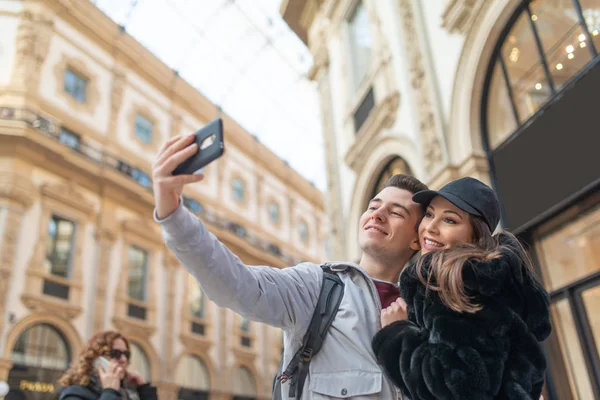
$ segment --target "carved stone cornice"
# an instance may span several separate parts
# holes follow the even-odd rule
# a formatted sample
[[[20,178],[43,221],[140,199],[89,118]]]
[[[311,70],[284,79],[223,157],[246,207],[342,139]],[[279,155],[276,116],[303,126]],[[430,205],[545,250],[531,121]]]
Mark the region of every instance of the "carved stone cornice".
[[[238,362],[243,363],[248,363],[252,364],[255,360],[257,357],[257,353],[252,350],[250,350],[240,347],[237,346],[232,348],[232,351]]]
[[[94,213],[94,205],[87,200],[76,188],[75,184],[68,182],[69,183],[49,184],[44,184],[41,188],[41,193],[45,200],[50,199],[77,211],[89,219]]]
[[[181,334],[180,336],[180,340],[184,347],[190,352],[200,352],[205,353],[210,350],[214,343],[209,339],[204,336],[197,335]]]
[[[158,247],[162,247],[164,243],[161,235],[157,228],[156,224],[150,224],[146,219],[141,219],[139,220],[127,220],[122,223],[122,227],[123,231],[126,235],[131,234],[148,242],[153,246]]]
[[[127,318],[115,317],[113,319],[113,323],[118,330],[126,336],[133,336],[143,338],[149,338],[153,336],[157,329],[144,321],[138,321],[133,319]]]
[[[52,37],[54,22],[51,15],[40,11],[26,8],[21,15],[21,21],[17,30],[16,47],[16,51],[13,70],[11,78],[11,83],[16,87],[22,90],[31,92],[37,90],[39,83],[41,67],[45,60],[49,51],[49,45]]]
[[[319,72],[329,67],[329,55],[327,47],[327,42],[322,39],[321,44],[317,48],[313,55],[313,64],[307,73],[307,77],[311,80],[318,80]]]
[[[391,127],[395,120],[396,115],[396,111],[399,105],[400,99],[400,93],[394,92],[386,98],[379,102],[371,112],[369,116],[359,131],[356,139],[347,152],[345,158],[346,164],[352,169],[357,172],[359,171],[366,158],[364,153],[364,149],[368,143],[372,142],[382,129]]]
[[[445,10],[442,15],[442,27],[451,33],[466,34],[474,22],[477,11],[483,2],[480,0],[449,0]]]
[[[21,296],[21,299],[24,305],[31,311],[35,313],[55,315],[63,319],[70,320],[74,319],[83,311],[82,307],[69,302],[70,301],[64,301],[41,295],[30,294],[26,293]]]
[[[14,172],[0,172],[0,199],[7,199],[9,202],[26,209],[30,208],[40,195],[37,188],[28,177]]]

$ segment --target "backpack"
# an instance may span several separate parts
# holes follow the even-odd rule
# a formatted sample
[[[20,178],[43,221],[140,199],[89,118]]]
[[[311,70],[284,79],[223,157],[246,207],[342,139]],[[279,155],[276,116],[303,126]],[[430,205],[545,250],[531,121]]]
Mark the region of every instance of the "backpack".
[[[302,395],[304,385],[308,372],[310,363],[312,359],[320,350],[329,328],[338,311],[344,292],[344,285],[336,272],[332,270],[330,264],[324,264],[320,266],[323,270],[323,280],[317,304],[301,346],[290,361],[286,369],[282,373],[283,367],[283,354],[279,369],[273,381],[273,389],[272,400],[281,400],[281,384],[289,380],[290,384],[288,397],[300,399]]]

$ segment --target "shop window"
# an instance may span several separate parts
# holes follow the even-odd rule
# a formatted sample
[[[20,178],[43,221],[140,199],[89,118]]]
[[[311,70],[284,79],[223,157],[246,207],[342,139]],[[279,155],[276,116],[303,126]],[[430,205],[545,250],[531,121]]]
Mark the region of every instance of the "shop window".
[[[56,383],[69,366],[70,360],[70,347],[62,334],[55,328],[48,324],[38,324],[27,329],[20,335],[12,349],[10,358],[13,363],[7,382],[11,389],[5,399],[40,400],[53,400],[57,390]]]
[[[234,400],[249,400],[256,399],[257,395],[256,382],[254,377],[252,373],[247,367],[241,366],[235,372],[233,378],[233,386]]]
[[[176,373],[176,383],[180,388],[178,398],[180,400],[209,400],[210,384],[210,375],[208,369],[203,361],[199,357],[187,355],[183,357],[179,363]]]

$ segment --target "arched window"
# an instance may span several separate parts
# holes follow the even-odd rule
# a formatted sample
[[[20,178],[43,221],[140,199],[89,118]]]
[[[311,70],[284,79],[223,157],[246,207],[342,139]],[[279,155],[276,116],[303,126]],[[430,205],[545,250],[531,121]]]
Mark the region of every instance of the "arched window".
[[[151,376],[151,370],[150,363],[148,357],[146,353],[142,348],[142,347],[135,343],[130,341],[129,343],[131,352],[131,360],[130,364],[132,369],[136,371],[141,375],[144,380],[149,381]]]
[[[176,376],[176,382],[180,387],[178,399],[181,400],[205,400],[209,398],[210,384],[210,376],[207,367],[201,359],[195,356],[184,356],[177,367]]]
[[[11,388],[7,398],[17,398],[25,400],[51,400],[55,394],[57,381],[68,367],[70,362],[70,348],[64,336],[55,328],[48,324],[38,324],[27,329],[20,335],[12,349],[11,358],[13,365],[8,377],[8,383]]]
[[[233,379],[233,386],[234,400],[252,400],[256,399],[257,394],[256,385],[255,379],[252,373],[246,367],[242,366],[236,370]]]
[[[368,200],[374,198],[383,188],[383,187],[390,177],[397,174],[403,174],[412,175],[412,172],[405,160],[400,157],[395,157],[389,161],[380,173],[375,182],[371,196]]]
[[[600,45],[600,8],[597,0],[579,0],[580,7],[575,7],[573,1],[535,0],[537,1],[523,1],[507,24],[497,43],[489,65],[484,86],[482,109],[484,137],[484,143],[489,150],[494,150],[541,109],[548,101],[558,93],[598,56]]]

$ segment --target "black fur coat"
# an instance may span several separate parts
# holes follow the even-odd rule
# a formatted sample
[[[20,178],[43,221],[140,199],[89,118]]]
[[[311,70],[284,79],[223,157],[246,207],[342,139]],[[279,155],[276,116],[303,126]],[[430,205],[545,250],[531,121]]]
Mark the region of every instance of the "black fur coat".
[[[467,292],[483,309],[473,314],[455,312],[444,305],[434,291],[425,292],[425,286],[417,279],[415,262],[407,268],[400,276],[400,291],[409,308],[409,320],[396,322],[379,331],[373,340],[373,349],[381,365],[405,396],[413,400],[430,400],[539,399],[544,381],[546,363],[540,342],[547,338],[551,331],[548,294],[518,257],[507,251],[498,259],[482,262],[469,262],[463,268],[463,277]],[[427,269],[430,257],[424,256],[423,268]],[[506,237],[502,240],[510,246],[512,240]]]

